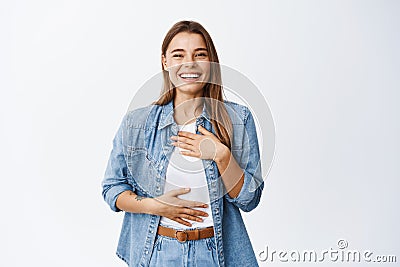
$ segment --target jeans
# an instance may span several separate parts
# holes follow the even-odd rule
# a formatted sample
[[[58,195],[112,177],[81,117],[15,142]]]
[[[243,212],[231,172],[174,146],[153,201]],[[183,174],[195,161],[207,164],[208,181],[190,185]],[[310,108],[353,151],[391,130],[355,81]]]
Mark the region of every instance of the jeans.
[[[219,266],[217,258],[215,242],[214,237],[204,238],[197,240],[188,240],[182,243],[174,238],[157,234],[154,244],[150,261],[150,267],[215,267]]]

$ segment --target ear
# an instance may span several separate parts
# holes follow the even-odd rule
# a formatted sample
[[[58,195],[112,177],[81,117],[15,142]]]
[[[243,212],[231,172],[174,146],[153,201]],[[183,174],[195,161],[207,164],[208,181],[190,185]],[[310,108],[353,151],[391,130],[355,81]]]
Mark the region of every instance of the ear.
[[[167,70],[166,58],[163,54],[162,57],[161,61],[162,60],[163,69],[166,70]]]

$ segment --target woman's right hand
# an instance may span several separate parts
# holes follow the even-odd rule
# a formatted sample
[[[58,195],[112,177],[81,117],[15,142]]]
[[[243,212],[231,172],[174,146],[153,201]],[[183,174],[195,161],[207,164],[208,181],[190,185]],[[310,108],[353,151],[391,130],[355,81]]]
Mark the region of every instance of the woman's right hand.
[[[183,219],[201,222],[204,220],[198,216],[208,217],[208,213],[192,208],[196,207],[203,208],[207,208],[208,204],[196,201],[185,200],[177,197],[180,195],[190,192],[190,187],[187,191],[184,187],[180,189],[172,190],[167,192],[160,196],[153,198],[152,205],[151,209],[153,214],[163,216],[182,224],[190,227],[191,223]]]

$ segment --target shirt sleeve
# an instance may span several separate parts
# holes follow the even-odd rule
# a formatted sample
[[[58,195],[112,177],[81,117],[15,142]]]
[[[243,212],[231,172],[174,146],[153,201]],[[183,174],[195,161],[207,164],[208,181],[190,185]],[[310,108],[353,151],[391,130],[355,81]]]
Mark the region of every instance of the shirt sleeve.
[[[244,165],[246,168],[242,168],[244,172],[244,182],[238,195],[234,198],[230,197],[227,193],[224,196],[228,202],[232,203],[245,212],[249,212],[258,206],[264,186],[264,182],[262,178],[260,155],[257,134],[254,119],[249,109],[246,106],[246,114],[244,122],[245,126],[245,132],[243,148],[241,159],[242,162],[238,162],[240,166]]]
[[[113,146],[108,162],[102,183],[102,195],[105,201],[110,207],[113,211],[117,212],[122,211],[116,207],[116,201],[119,195],[123,192],[129,190],[134,191],[134,187],[128,182],[128,170],[123,149],[123,144],[122,140],[123,132],[126,122],[126,115],[125,115],[113,140]]]

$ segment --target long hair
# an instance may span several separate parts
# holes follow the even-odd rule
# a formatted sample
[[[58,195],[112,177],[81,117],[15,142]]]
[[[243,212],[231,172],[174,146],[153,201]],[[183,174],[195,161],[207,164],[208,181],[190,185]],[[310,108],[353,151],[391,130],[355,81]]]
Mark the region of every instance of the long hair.
[[[161,49],[162,55],[166,56],[166,51],[173,38],[179,33],[184,32],[200,34],[204,39],[209,56],[210,62],[216,62],[211,64],[210,73],[210,80],[203,88],[203,92],[204,102],[217,138],[225,145],[231,149],[232,123],[224,104],[224,103],[221,73],[218,56],[213,42],[209,34],[202,25],[194,21],[184,21],[186,20],[175,23],[167,33],[162,44],[162,48]],[[160,105],[164,105],[175,98],[176,91],[169,77],[168,71],[164,70],[162,61],[161,63],[163,74],[163,87],[158,100],[153,102],[153,104]]]

